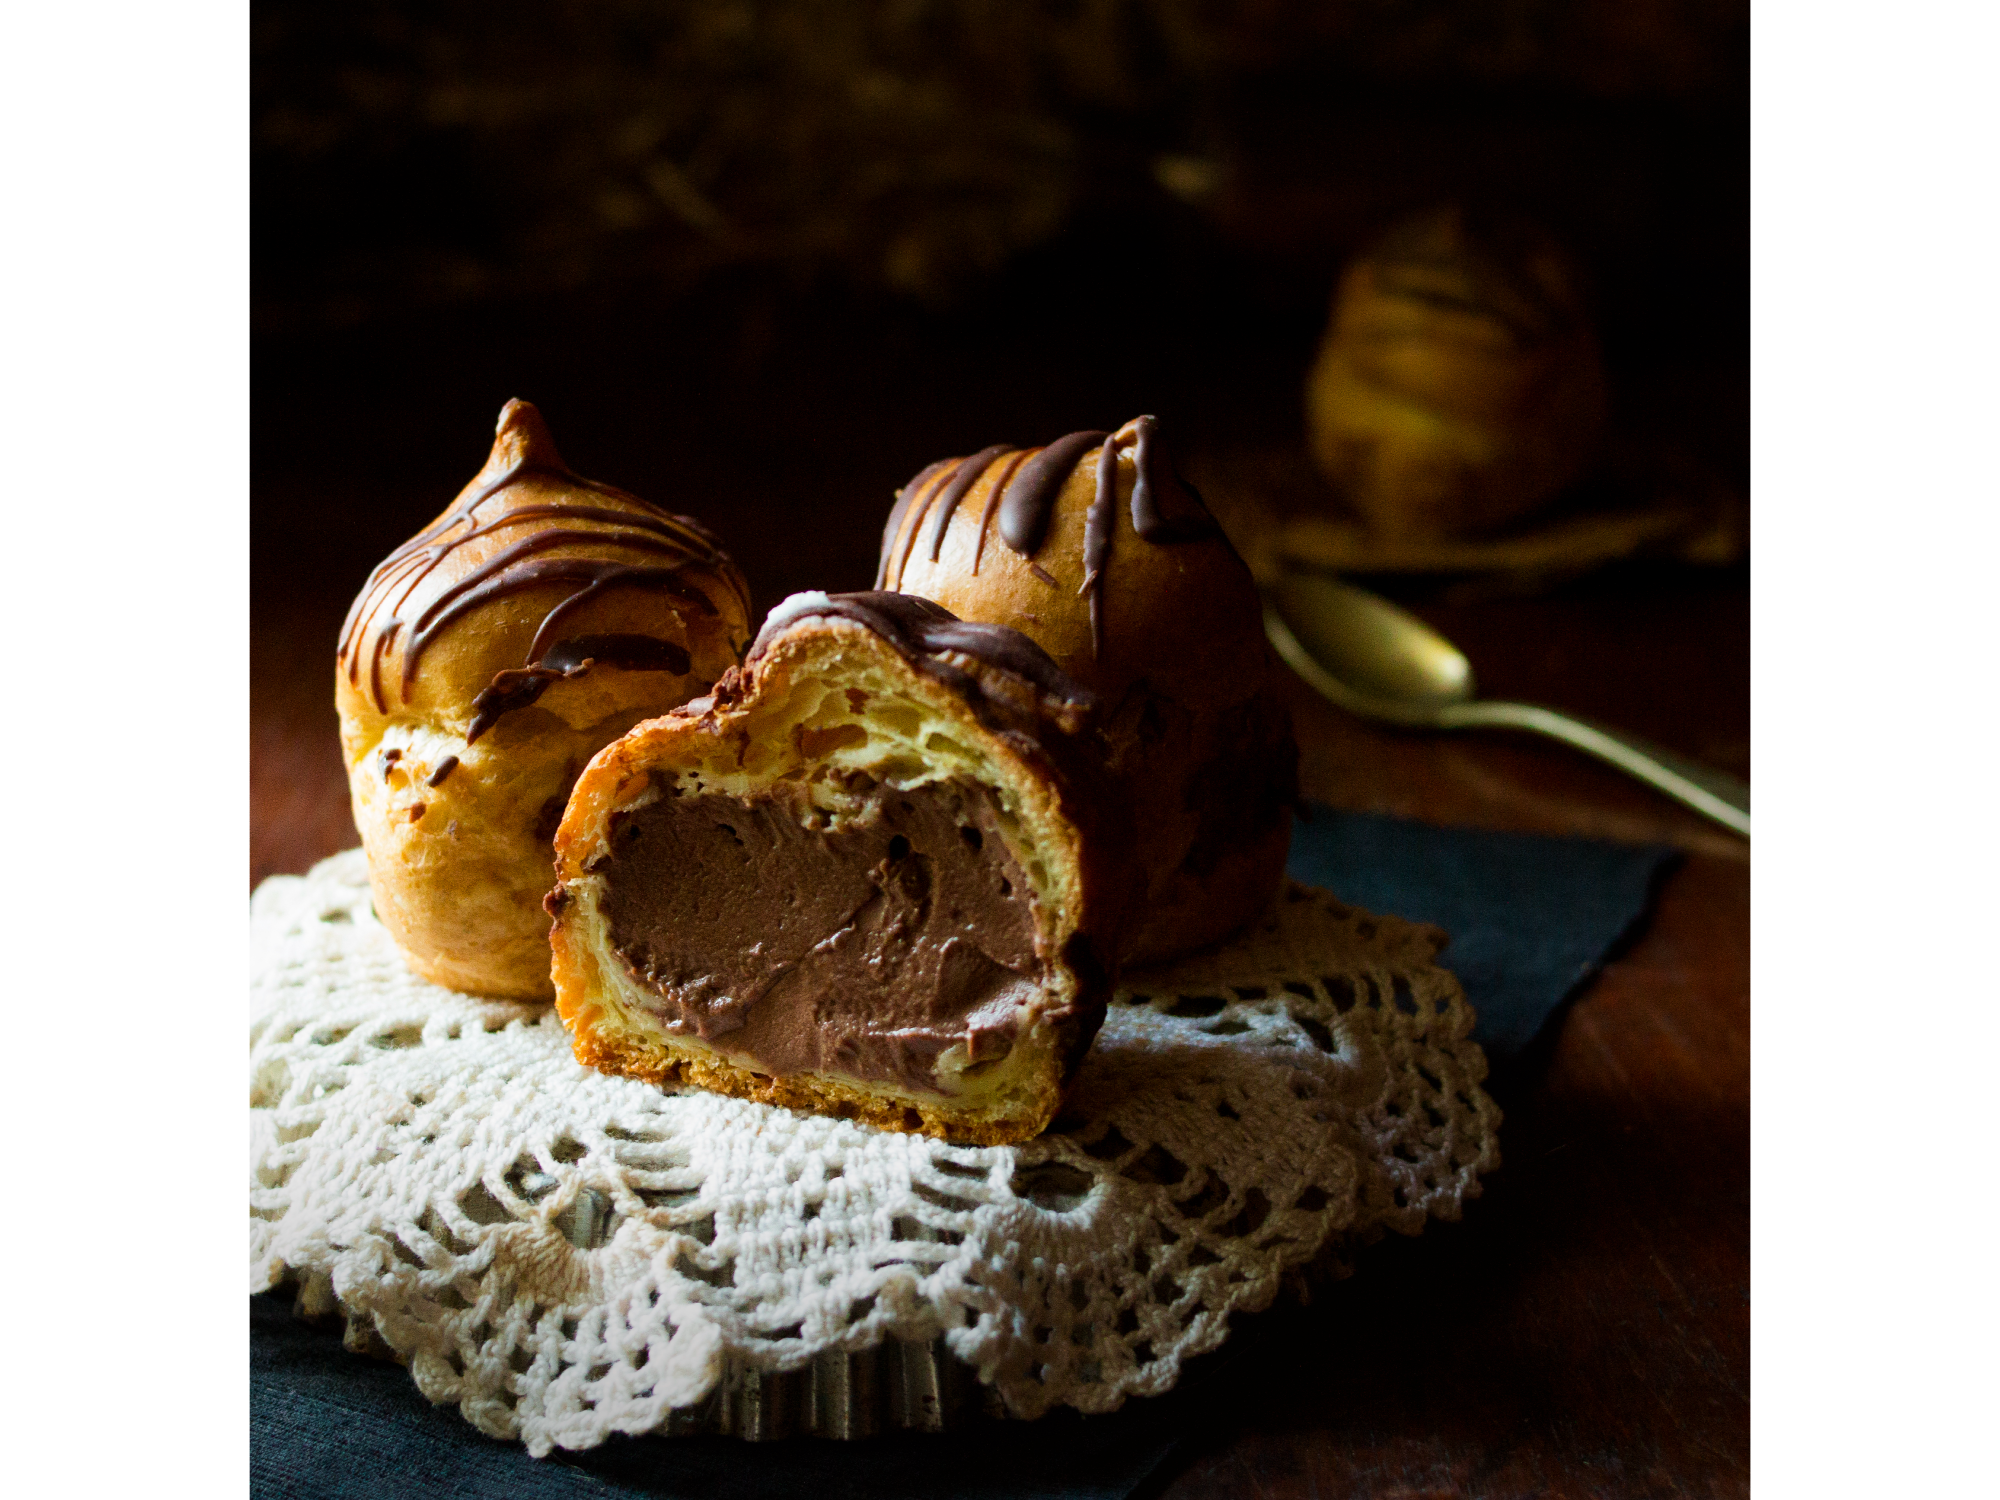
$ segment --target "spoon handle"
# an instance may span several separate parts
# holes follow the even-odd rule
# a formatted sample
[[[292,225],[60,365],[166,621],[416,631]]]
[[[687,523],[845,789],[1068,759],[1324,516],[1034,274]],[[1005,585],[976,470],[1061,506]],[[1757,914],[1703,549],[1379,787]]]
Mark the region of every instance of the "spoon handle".
[[[1619,768],[1746,838],[1750,836],[1750,787],[1731,774],[1697,763],[1635,736],[1580,717],[1529,704],[1493,701],[1447,706],[1435,716],[1442,728],[1496,727],[1517,729],[1549,736]]]

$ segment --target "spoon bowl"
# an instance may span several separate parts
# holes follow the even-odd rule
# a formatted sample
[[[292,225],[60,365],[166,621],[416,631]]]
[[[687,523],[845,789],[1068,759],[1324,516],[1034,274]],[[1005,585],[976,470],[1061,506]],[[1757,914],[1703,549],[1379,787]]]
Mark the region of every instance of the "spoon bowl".
[[[1307,655],[1353,694],[1385,704],[1438,707],[1471,701],[1477,692],[1470,662],[1451,642],[1418,619],[1376,595],[1334,579],[1289,572],[1272,588],[1269,602]]]
[[[1413,728],[1438,729],[1500,728],[1530,732],[1556,739],[1619,768],[1746,838],[1749,834],[1749,788],[1743,781],[1629,734],[1583,718],[1534,705],[1477,699],[1471,663],[1451,642],[1418,619],[1376,595],[1325,575],[1289,570],[1265,589],[1265,628],[1275,650],[1303,679],[1337,705],[1361,716]]]

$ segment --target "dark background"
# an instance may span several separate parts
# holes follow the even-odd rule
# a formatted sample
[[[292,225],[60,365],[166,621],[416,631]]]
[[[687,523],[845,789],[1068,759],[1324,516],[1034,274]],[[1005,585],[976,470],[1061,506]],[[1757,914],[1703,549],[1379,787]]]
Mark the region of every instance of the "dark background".
[[[265,0],[253,10],[254,292],[253,608],[260,618],[319,588],[343,605],[374,561],[438,510],[481,463],[497,408],[515,394],[540,404],[573,465],[716,525],[746,568],[762,608],[798,587],[866,585],[879,517],[898,483],[934,457],[1158,412],[1183,446],[1297,442],[1301,384],[1343,257],[1395,216],[1450,199],[1529,212],[1554,228],[1584,264],[1621,411],[1670,428],[1729,484],[1747,477],[1747,5],[1720,0],[1265,3],[847,3],[315,5]]]

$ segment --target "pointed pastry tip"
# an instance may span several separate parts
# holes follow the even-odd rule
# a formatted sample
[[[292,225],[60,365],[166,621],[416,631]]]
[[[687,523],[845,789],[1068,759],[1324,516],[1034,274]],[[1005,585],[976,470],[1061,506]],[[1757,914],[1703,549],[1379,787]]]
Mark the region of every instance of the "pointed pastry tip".
[[[514,397],[501,410],[496,425],[496,436],[487,468],[505,468],[518,466],[565,471],[567,467],[563,462],[544,418],[532,403]]]

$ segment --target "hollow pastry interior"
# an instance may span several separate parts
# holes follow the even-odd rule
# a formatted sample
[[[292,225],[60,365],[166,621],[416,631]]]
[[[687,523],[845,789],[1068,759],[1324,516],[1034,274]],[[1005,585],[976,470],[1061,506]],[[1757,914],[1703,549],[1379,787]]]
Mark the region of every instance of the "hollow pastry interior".
[[[690,709],[644,726],[600,756],[580,784],[559,838],[555,980],[580,1059],[596,1066],[959,1139],[994,1141],[1031,1137],[1053,1116],[1064,1080],[1101,1018],[1108,978],[1078,926],[1085,900],[1078,830],[1061,809],[1057,783],[983,723],[964,697],[914,667],[861,626],[831,620],[754,660],[747,684],[729,679],[706,714]]]

